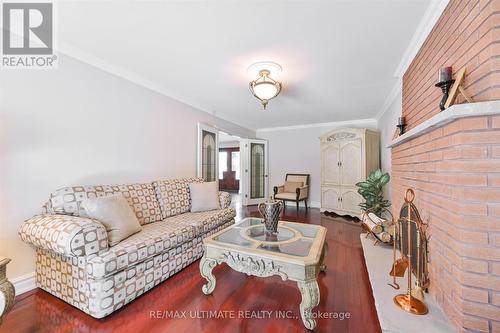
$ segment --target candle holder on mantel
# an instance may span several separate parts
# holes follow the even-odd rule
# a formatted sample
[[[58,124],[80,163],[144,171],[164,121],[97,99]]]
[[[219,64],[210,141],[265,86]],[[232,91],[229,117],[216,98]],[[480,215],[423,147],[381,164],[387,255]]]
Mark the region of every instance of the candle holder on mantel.
[[[396,126],[399,130],[399,136],[403,135],[405,132],[405,130],[406,126],[407,126],[405,117],[399,117],[398,120],[398,124]]]
[[[441,88],[443,95],[442,99],[441,99],[439,107],[440,107],[441,111],[445,110],[445,105],[447,101],[450,89],[453,84],[454,84],[455,80],[452,79],[452,67],[444,67],[439,69],[438,76],[438,83],[435,84],[435,86]]]
[[[454,84],[455,80],[448,80],[450,81],[439,82],[435,84],[436,87],[440,87],[443,93],[443,96],[440,102],[439,106],[441,110],[441,111],[445,110],[445,106],[446,102],[448,99],[449,91],[452,85]]]

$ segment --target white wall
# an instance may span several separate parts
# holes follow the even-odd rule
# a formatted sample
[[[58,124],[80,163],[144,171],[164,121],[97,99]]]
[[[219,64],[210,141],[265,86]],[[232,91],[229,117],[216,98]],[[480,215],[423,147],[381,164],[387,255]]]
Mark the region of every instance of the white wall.
[[[0,255],[14,259],[8,266],[8,275],[12,280],[34,271],[34,250],[20,241],[17,232],[23,220],[37,213],[52,191],[65,185],[112,183],[145,182],[160,178],[194,176],[196,172],[196,150],[197,122],[204,122],[218,127],[227,132],[244,137],[255,137],[254,132],[214,117],[172,99],[73,59],[60,55],[58,70],[1,71],[0,80]]]
[[[238,141],[221,141],[223,142],[219,142],[219,148],[239,148],[240,146],[240,142]]]
[[[257,130],[257,137],[268,140],[269,142],[269,162],[270,192],[272,195],[272,190],[273,186],[281,185],[284,181],[286,173],[305,173],[310,174],[310,202],[311,206],[319,207],[320,203],[320,144],[319,137],[325,133],[339,127],[347,127],[376,128],[376,120],[368,120],[365,122],[354,122],[354,125],[350,125],[343,122],[337,125],[331,124],[324,126],[296,128],[288,129],[288,128],[269,130]]]
[[[385,172],[389,172],[392,178],[391,169],[391,149],[386,147],[392,140],[392,138],[396,129],[397,119],[401,116],[402,110],[402,95],[401,90],[395,97],[392,103],[378,121],[378,127],[380,131],[381,135],[381,169]],[[391,196],[391,185],[390,183],[385,186],[384,190],[384,194],[386,198],[390,200]]]

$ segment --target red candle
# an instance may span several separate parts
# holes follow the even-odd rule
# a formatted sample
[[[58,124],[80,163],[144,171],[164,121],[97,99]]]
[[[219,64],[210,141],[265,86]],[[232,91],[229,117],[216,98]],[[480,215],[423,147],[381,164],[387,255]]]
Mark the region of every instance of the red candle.
[[[444,82],[452,80],[452,67],[443,67],[439,69],[438,82]]]

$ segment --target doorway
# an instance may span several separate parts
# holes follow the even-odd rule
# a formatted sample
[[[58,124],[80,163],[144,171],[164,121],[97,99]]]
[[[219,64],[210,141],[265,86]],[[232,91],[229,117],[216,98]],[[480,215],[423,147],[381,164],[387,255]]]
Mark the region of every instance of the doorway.
[[[240,137],[230,135],[223,132],[219,132],[219,141],[218,160],[219,168],[218,172],[219,190],[234,193],[240,193],[241,166],[240,151]]]
[[[244,138],[226,133],[215,127],[199,122],[198,127],[197,168],[197,176],[208,182],[217,181],[220,190],[232,193],[233,201],[239,202],[243,205],[255,205],[268,199],[270,194],[268,171],[269,162],[268,155],[268,144],[266,140]]]

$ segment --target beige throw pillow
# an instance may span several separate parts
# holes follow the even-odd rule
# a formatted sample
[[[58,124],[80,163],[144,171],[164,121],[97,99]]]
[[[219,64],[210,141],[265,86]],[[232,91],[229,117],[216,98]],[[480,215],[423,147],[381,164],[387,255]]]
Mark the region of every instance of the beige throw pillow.
[[[141,231],[141,226],[136,216],[126,200],[126,198],[121,195],[114,195],[105,197],[89,198],[81,203],[88,217],[95,219],[102,223],[105,227],[107,231],[109,245],[114,246],[124,239],[140,231]]]
[[[284,185],[284,192],[289,193],[296,193],[296,189],[303,186],[303,182],[300,182],[286,181]]]
[[[220,206],[218,194],[218,186],[217,182],[205,182],[203,183],[191,183],[189,186],[190,190],[191,202],[191,212],[199,212],[213,210],[222,208]]]

